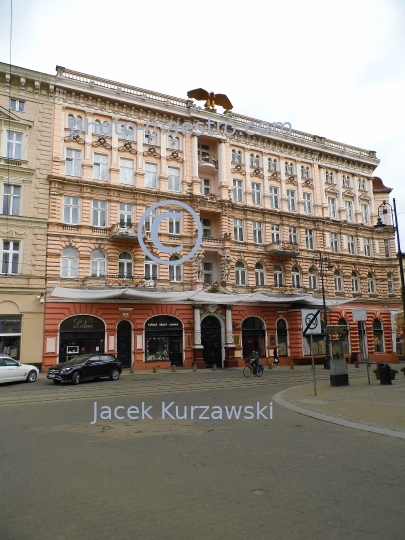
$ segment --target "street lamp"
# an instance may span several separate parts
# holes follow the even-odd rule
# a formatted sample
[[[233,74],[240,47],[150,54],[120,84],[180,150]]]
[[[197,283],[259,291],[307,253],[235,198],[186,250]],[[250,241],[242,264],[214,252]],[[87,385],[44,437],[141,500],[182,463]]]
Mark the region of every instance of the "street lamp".
[[[329,258],[319,251],[318,256],[313,259],[313,265],[319,265],[319,270],[321,278],[322,295],[323,303],[323,307],[324,321],[325,329],[328,324],[327,317],[327,312],[325,294],[324,279],[324,275],[326,272],[326,270],[332,270],[334,266],[331,262]],[[330,369],[330,364],[331,360],[330,355],[330,338],[329,334],[326,334],[326,354],[324,362],[324,369]]]
[[[398,251],[397,255],[399,260],[400,275],[401,283],[401,291],[402,305],[404,316],[405,318],[405,283],[404,272],[400,242],[399,230],[395,197],[393,200],[393,207],[389,202],[385,201],[378,207],[378,216],[377,223],[373,228],[378,232],[383,232],[385,227],[388,226],[382,220],[380,216],[381,214],[384,215],[388,213],[387,207],[389,207],[394,223],[393,228],[396,233]],[[379,211],[382,207],[382,212]]]

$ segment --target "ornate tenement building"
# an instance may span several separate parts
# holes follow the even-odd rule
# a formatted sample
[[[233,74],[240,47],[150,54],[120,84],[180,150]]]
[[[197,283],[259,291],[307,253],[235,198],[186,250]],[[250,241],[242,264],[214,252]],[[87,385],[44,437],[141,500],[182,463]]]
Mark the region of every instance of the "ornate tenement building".
[[[44,308],[46,285],[46,253],[49,185],[48,178],[51,171],[55,76],[47,75],[26,69],[0,63],[0,353],[6,353],[23,362],[41,366],[43,358]]]
[[[314,259],[321,253],[331,259],[324,276],[330,323],[348,326],[349,333],[343,344],[345,355],[364,352],[372,359],[396,361],[394,315],[398,307],[399,284],[392,228],[379,235],[374,230],[377,207],[391,192],[373,173],[379,162],[373,152],[280,126],[270,135],[247,135],[246,126],[256,134],[260,121],[230,112],[206,111],[191,101],[152,92],[58,67],[56,76],[52,171],[49,177],[49,215],[47,261],[47,287],[44,363],[45,367],[80,351],[117,353],[124,363],[138,369],[171,365],[239,365],[257,347],[264,363],[269,362],[276,346],[282,363],[303,363],[311,361],[308,340],[302,336],[301,308],[322,307],[320,267]],[[163,211],[176,210],[175,200],[186,203],[198,213],[203,227],[203,239],[197,254],[180,266],[159,265],[145,255],[138,242],[137,224],[147,208],[160,201],[172,201],[149,216],[141,233],[150,252],[167,260],[170,254],[160,252],[151,244],[150,225]],[[190,252],[197,239],[196,223],[187,212],[182,220],[172,217],[161,222],[158,239],[167,246],[183,245],[179,258]],[[365,338],[359,322],[353,320],[352,307],[366,307]],[[316,358],[322,362],[325,352],[324,335],[314,338]],[[216,122],[232,122],[237,126],[236,133],[229,136]],[[190,122],[189,134],[175,133],[172,123]]]

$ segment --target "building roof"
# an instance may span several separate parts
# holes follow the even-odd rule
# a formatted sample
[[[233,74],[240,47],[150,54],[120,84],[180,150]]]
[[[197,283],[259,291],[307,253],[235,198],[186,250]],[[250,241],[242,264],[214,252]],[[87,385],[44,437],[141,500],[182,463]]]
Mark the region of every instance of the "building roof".
[[[376,193],[390,193],[393,189],[386,186],[385,186],[381,178],[377,177],[372,177],[373,187],[373,192]]]

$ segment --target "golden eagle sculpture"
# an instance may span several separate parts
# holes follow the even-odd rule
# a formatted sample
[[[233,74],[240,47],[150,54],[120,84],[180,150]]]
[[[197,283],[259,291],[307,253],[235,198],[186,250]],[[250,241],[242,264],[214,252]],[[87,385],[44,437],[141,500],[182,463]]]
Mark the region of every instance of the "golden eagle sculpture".
[[[187,96],[192,99],[201,100],[206,100],[205,109],[209,110],[213,110],[216,104],[222,107],[227,111],[232,110],[233,106],[229,99],[226,95],[222,94],[214,94],[214,92],[209,92],[201,88],[187,91]]]

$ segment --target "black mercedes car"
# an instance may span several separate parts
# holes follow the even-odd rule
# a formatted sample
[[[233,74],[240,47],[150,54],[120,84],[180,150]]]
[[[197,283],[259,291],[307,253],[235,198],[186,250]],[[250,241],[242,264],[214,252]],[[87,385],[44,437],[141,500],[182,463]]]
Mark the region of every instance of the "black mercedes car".
[[[91,379],[98,380],[102,377],[108,377],[112,380],[118,380],[122,371],[121,362],[114,356],[106,354],[85,354],[73,358],[67,362],[58,364],[50,367],[47,374],[47,378],[51,380],[56,384],[60,384],[63,381],[71,382],[73,384],[77,384],[84,379]]]

